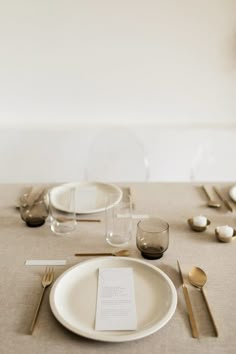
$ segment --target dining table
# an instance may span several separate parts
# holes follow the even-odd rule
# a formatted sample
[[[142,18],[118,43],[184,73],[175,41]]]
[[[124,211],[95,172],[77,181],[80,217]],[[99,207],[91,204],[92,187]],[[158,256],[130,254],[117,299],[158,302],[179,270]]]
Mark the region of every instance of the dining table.
[[[106,241],[104,233],[104,222],[78,222],[76,229],[71,235],[63,236],[54,234],[51,230],[49,220],[39,227],[28,227],[22,219],[16,206],[20,196],[31,185],[27,184],[0,184],[0,320],[0,354],[51,354],[80,353],[87,354],[125,353],[129,354],[158,353],[162,354],[185,353],[223,353],[232,354],[236,352],[236,337],[235,333],[236,315],[236,241],[225,243],[216,239],[215,230],[216,226],[228,225],[236,229],[236,204],[231,201],[233,212],[228,211],[224,206],[217,209],[209,208],[200,184],[188,182],[178,183],[144,182],[142,183],[119,183],[121,187],[128,186],[131,192],[134,206],[132,214],[157,216],[169,223],[170,228],[169,237],[169,246],[162,258],[153,260],[143,259],[136,245],[136,230],[138,219],[133,218],[132,238],[127,248],[131,258],[141,260],[158,268],[166,274],[174,284],[177,294],[177,306],[173,316],[162,328],[142,338],[124,342],[109,342],[90,339],[72,332],[61,324],[54,316],[49,303],[50,286],[46,290],[33,335],[29,331],[30,326],[41,290],[41,280],[45,266],[25,266],[26,260],[66,260],[66,265],[54,266],[55,280],[70,268],[93,257],[77,257],[74,253],[93,252],[116,252],[117,248],[110,246]],[[202,268],[207,275],[207,282],[204,287],[219,333],[216,338],[201,292],[190,284],[188,274],[193,266]],[[177,260],[181,266],[185,282],[188,289],[200,337],[193,339],[190,326]],[[199,215],[207,217],[211,223],[204,232],[197,232],[191,229],[188,223],[188,219]],[[228,189],[234,184],[233,183],[217,183],[217,186],[228,199]],[[213,184],[208,182],[204,184],[210,191]]]

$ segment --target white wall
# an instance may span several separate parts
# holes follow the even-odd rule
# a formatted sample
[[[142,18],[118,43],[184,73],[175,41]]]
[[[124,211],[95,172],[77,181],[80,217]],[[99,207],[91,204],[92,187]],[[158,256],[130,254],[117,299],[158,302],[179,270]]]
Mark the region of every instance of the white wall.
[[[64,181],[83,178],[89,146],[98,129],[104,126],[121,125],[130,127],[139,137],[146,149],[150,160],[151,180],[181,181],[190,179],[192,175],[199,180],[235,180],[235,169],[231,158],[236,152],[236,0],[50,0],[0,0],[0,182]],[[204,164],[210,165],[210,173]],[[202,162],[203,154],[207,161]]]
[[[82,124],[93,125],[122,123],[131,125],[164,123],[168,125],[177,124],[235,124],[236,110],[236,0],[230,0],[46,0],[1,0],[0,17],[0,127],[34,127],[77,127]]]

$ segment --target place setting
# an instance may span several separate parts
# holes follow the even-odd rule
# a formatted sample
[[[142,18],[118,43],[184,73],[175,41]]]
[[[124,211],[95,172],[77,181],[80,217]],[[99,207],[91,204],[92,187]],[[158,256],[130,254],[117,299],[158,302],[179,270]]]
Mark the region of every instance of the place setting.
[[[130,257],[129,249],[118,249],[112,252],[97,252],[75,253],[74,257],[82,257],[80,262],[64,271],[58,278],[54,280],[54,269],[47,267],[42,278],[42,293],[31,324],[30,333],[33,334],[45,289],[51,286],[49,300],[51,310],[56,319],[67,329],[78,335],[94,340],[109,342],[125,342],[143,338],[152,334],[159,330],[169,322],[175,313],[177,305],[177,291],[171,279],[156,264],[148,263],[147,260],[160,260],[169,247],[169,224],[162,219],[150,215],[137,223],[136,234],[136,246],[143,260]],[[189,283],[200,291],[206,304],[216,337],[220,335],[203,288],[207,280],[205,272],[200,267],[192,267],[188,275]],[[105,229],[108,234],[104,235],[108,244],[116,248],[129,244],[130,240],[121,233],[129,231],[129,224],[126,217],[126,228],[113,224],[114,230],[110,227]],[[193,338],[199,338],[200,336],[189,294],[188,289],[183,277],[179,262],[177,262]],[[114,234],[119,235],[119,244],[117,243],[118,237],[114,238],[116,244],[112,244],[112,238],[106,239]],[[118,214],[112,213],[113,219]]]
[[[104,229],[104,240],[113,250],[109,252],[100,252],[92,250],[88,252],[75,252],[74,256],[79,260],[78,264],[68,268],[55,280],[53,266],[66,265],[65,260],[27,260],[24,265],[31,266],[46,266],[41,282],[42,291],[29,332],[33,335],[43,298],[44,292],[48,287],[50,291],[50,307],[54,316],[64,327],[77,334],[95,340],[110,342],[123,342],[143,338],[157,331],[165,325],[173,317],[177,304],[177,297],[176,290],[171,279],[155,265],[147,262],[147,260],[158,260],[163,256],[169,245],[169,225],[162,219],[146,214],[135,214],[133,201],[130,191],[123,197],[122,190],[118,186],[99,183],[89,184],[77,184],[73,183],[54,187],[47,192],[48,213],[52,233],[60,237],[73,235],[77,224],[76,220],[77,214],[87,218],[91,214],[101,216]],[[144,260],[131,257],[130,243],[136,230],[136,245],[137,249]]]
[[[60,233],[60,225],[62,225],[70,219],[74,219],[71,225],[73,230],[73,222],[86,222],[97,223],[102,222],[98,215],[104,211],[104,210],[112,207],[119,203],[122,199],[127,201],[131,192],[129,187],[119,187],[114,184],[110,184],[98,182],[78,182],[74,183],[67,183],[53,187],[37,186],[30,187],[28,192],[23,194],[19,199],[16,208],[19,209],[22,220],[30,227],[35,227],[42,226],[49,217],[53,221],[55,216],[59,221],[59,229],[56,228],[56,223],[51,223],[55,233]],[[62,235],[66,233],[66,231],[62,231]],[[134,202],[131,207],[134,209]],[[67,232],[70,233],[70,227]],[[138,214],[135,218],[139,218]],[[108,201],[108,197],[111,199]]]
[[[57,322],[67,331],[72,332],[77,336],[101,342],[122,343],[139,340],[155,334],[160,338],[159,331],[163,331],[167,325],[174,328],[176,324],[186,320],[189,326],[186,331],[182,331],[182,336],[197,339],[206,338],[203,327],[211,325],[212,331],[206,336],[220,338],[222,334],[218,322],[218,312],[208,299],[212,297],[211,286],[212,276],[208,271],[208,267],[198,265],[195,260],[188,270],[183,262],[182,252],[179,247],[192,242],[191,236],[207,233],[217,241],[228,243],[234,240],[235,236],[234,228],[215,221],[220,219],[214,219],[211,213],[205,213],[203,207],[198,215],[196,211],[187,220],[181,219],[182,229],[186,238],[184,242],[181,238],[180,231],[176,227],[170,214],[156,212],[146,202],[145,207],[134,202],[132,188],[98,182],[68,183],[47,188],[34,188],[34,196],[29,197],[31,190],[21,198],[20,217],[31,230],[27,237],[35,238],[33,229],[42,230],[50,248],[57,247],[57,239],[61,249],[59,258],[52,253],[48,258],[45,244],[43,257],[29,257],[24,261],[30,273],[33,269],[39,270],[40,278],[36,287],[39,293],[35,299],[32,314],[28,320],[28,334],[35,337],[41,336],[43,312],[46,308],[42,305],[46,300],[52,316],[57,320],[52,323],[56,331]],[[24,210],[26,217],[35,216],[35,208],[40,212],[44,211],[45,221],[40,225],[28,225],[23,215],[23,208],[32,209],[28,213]],[[180,312],[177,305],[183,300],[184,311]],[[206,312],[209,322],[201,316],[198,312]],[[204,249],[200,237],[197,241],[200,248]],[[179,278],[181,282],[181,289],[175,279]],[[199,297],[196,307],[196,293]],[[159,214],[166,215],[162,219]],[[24,230],[23,222],[20,230]]]
[[[73,332],[91,339],[110,342],[123,342],[143,338],[155,332],[164,326],[174,314],[177,304],[177,293],[172,281],[166,274],[153,264],[147,263],[147,261],[129,257],[129,250],[124,249],[109,253],[98,252],[84,253],[75,253],[75,257],[91,257],[93,258],[82,262],[63,273],[54,284],[50,294],[50,305],[53,313],[60,323]],[[137,247],[144,259],[160,259],[168,248],[169,236],[169,226],[162,219],[150,217],[139,221],[137,226],[136,237]],[[121,209],[117,206],[109,209],[108,220],[106,230],[106,241],[110,246],[117,247],[128,245],[131,239],[129,235],[132,224],[127,217],[120,218]],[[124,210],[122,206],[122,215],[126,215]],[[109,222],[112,217],[114,222]],[[128,203],[129,207],[133,203]]]

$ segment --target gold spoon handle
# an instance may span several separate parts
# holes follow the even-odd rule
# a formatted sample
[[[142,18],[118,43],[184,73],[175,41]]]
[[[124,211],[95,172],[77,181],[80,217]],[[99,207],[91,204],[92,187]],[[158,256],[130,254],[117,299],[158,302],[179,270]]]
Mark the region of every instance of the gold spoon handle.
[[[31,325],[30,330],[30,334],[33,334],[34,328],[38,317],[39,311],[41,306],[45,291],[45,289],[47,288],[43,287],[40,297],[37,307],[35,311],[33,319]]]
[[[198,330],[194,316],[190,299],[187,287],[184,284],[182,287],[185,300],[189,317],[190,327],[191,325],[192,334],[193,338],[199,338],[199,334]]]
[[[199,334],[195,319],[191,303],[189,295],[187,286],[185,284],[181,268],[179,263],[177,260],[177,263],[179,271],[184,296],[187,309],[187,312],[189,317],[190,327],[191,325],[192,336],[195,338],[199,338]]]
[[[201,291],[205,302],[208,310],[208,312],[210,316],[214,329],[216,337],[220,336],[219,335],[219,334],[215,321],[213,317],[212,311],[211,310],[207,299],[204,291],[202,287],[201,290]]]
[[[204,185],[202,185],[202,189],[210,202],[211,198],[209,194]]]
[[[233,210],[231,206],[227,200],[223,198],[221,194],[219,192],[217,188],[213,186],[213,189],[217,195],[220,200],[224,203],[226,207],[229,211],[233,212]]]

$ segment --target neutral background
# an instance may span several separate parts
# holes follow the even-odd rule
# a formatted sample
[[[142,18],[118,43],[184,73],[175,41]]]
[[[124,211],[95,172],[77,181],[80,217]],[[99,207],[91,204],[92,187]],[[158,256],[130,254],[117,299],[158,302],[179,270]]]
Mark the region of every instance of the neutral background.
[[[235,175],[229,155],[236,153],[236,18],[236,0],[98,0],[40,0],[0,0],[0,134],[0,162],[3,167],[0,179],[9,181],[45,179],[68,179],[68,167],[58,169],[48,168],[55,161],[59,142],[64,155],[70,156],[71,150],[76,152],[76,173],[70,173],[69,178],[82,178],[86,161],[86,155],[90,141],[99,128],[112,125],[126,125],[136,133],[150,156],[151,180],[188,180],[191,176],[191,165],[197,165],[203,154],[211,162],[212,168],[200,178],[233,180]],[[28,164],[24,163],[19,176],[19,170],[23,157],[28,157]]]

